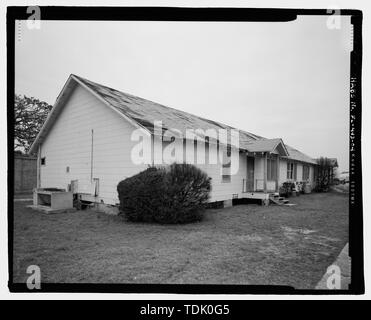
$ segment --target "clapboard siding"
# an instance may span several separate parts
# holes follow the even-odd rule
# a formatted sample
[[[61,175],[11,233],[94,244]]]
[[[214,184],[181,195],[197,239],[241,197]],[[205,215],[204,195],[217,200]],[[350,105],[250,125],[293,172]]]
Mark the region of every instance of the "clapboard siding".
[[[130,141],[131,134],[135,127],[105,105],[83,87],[77,86],[64,107],[41,147],[41,157],[46,157],[46,165],[41,166],[40,182],[42,187],[55,187],[66,188],[72,180],[79,180],[79,185],[90,184],[91,166],[91,148],[92,130],[94,130],[93,165],[93,178],[99,178],[99,197],[98,201],[102,200],[106,203],[113,204],[118,202],[116,187],[119,181],[141,171],[148,166],[142,165],[136,165],[131,162],[130,152],[135,142]],[[71,172],[65,172],[68,165]]]
[[[287,177],[287,162],[289,162],[285,159],[281,159],[280,162],[280,169],[279,184],[281,185],[288,180]],[[302,181],[303,167],[304,163],[296,162],[297,168],[297,177],[295,181]],[[315,184],[314,179],[314,166],[310,164],[304,164],[309,166],[310,171],[309,172],[309,183],[310,183],[313,188]]]
[[[211,197],[210,201],[221,201],[225,200],[232,199],[233,195],[237,193],[240,198],[242,196],[243,186],[243,180],[246,179],[247,174],[246,170],[247,170],[246,154],[239,154],[239,167],[237,173],[231,176],[231,182],[222,182],[222,177],[220,169],[222,167],[219,165],[198,165],[201,169],[205,171],[212,179],[212,186]]]
[[[243,185],[243,180],[246,179],[246,172],[247,168],[246,155],[244,154],[239,154],[239,164],[238,170],[236,174],[231,175],[231,182],[222,182],[221,165],[219,164],[211,164],[207,162],[208,156],[208,150],[209,149],[205,148],[205,163],[203,164],[197,163],[195,157],[192,161],[187,161],[186,155],[187,153],[191,154],[196,152],[194,150],[194,145],[190,144],[183,144],[183,153],[182,157],[177,158],[177,162],[184,162],[194,164],[199,168],[205,172],[211,179],[212,187],[210,195],[210,201],[221,201],[225,200],[232,199],[233,195],[237,193],[239,197],[242,197]],[[162,150],[168,146],[169,142],[164,142]],[[155,156],[161,163],[161,155],[156,154]],[[157,145],[161,143],[158,139],[155,139],[155,144]]]
[[[302,181],[303,167],[302,163],[297,163],[296,176],[296,181]]]
[[[281,185],[285,182],[287,181],[287,160],[283,159],[280,159],[280,168],[279,181],[279,185]]]

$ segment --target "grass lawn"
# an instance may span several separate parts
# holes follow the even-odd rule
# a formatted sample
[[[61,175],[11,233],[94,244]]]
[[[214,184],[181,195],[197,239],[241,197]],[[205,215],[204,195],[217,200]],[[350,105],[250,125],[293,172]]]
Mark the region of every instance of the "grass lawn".
[[[198,223],[183,225],[160,225],[127,223],[123,218],[87,210],[71,213],[47,215],[24,207],[29,203],[15,201],[14,224],[14,282],[25,282],[27,265],[35,264],[41,267],[42,282],[73,283],[170,283],[223,284],[257,284],[290,285],[296,288],[314,288],[317,283],[348,241],[348,195],[332,192],[325,194],[311,194],[289,199],[296,207],[278,206],[240,205],[229,208],[207,210],[205,220]]]
[[[349,193],[349,183],[345,183],[347,184],[340,184],[333,186],[333,188],[335,191]]]

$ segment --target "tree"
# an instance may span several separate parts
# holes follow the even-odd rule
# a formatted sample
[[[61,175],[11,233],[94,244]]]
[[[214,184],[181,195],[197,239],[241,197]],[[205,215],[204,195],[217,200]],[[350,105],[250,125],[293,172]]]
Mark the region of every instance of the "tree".
[[[334,170],[336,166],[337,168],[337,162],[332,159],[324,157],[320,157],[322,158],[317,159],[316,178],[316,190],[319,191],[327,191],[331,184],[333,184],[334,177],[335,175]]]
[[[35,98],[15,94],[14,121],[14,150],[16,150],[24,152],[28,152],[29,148],[36,137],[46,119],[46,118],[52,107],[52,106],[45,102],[39,100]]]

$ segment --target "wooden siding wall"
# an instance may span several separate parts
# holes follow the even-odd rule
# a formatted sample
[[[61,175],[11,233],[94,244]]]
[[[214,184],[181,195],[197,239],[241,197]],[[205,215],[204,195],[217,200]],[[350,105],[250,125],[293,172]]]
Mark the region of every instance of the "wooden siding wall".
[[[32,157],[20,155],[14,155],[14,190],[15,194],[19,193],[23,193],[32,192],[33,188],[35,188],[37,183],[37,157]]]
[[[279,181],[279,185],[281,185],[285,182],[287,181],[287,161],[284,159],[280,159],[280,170]]]
[[[97,201],[103,200],[105,203],[114,204],[118,202],[116,187],[119,181],[141,171],[148,166],[142,165],[136,165],[132,163],[130,154],[132,147],[137,142],[131,142],[130,138],[134,127],[111,110],[98,99],[81,86],[77,86],[41,147],[41,157],[45,157],[46,165],[41,165],[41,187],[53,187],[66,188],[72,180],[79,180],[79,188],[84,184],[89,185],[91,176],[91,131],[94,130],[93,169],[93,178],[99,178],[99,197]],[[69,172],[65,171],[68,165]]]
[[[186,162],[194,164],[202,170],[205,171],[212,180],[212,190],[210,196],[210,202],[217,201],[222,201],[232,199],[233,194],[238,194],[239,198],[242,196],[243,186],[244,180],[246,180],[247,172],[247,162],[245,154],[239,154],[239,165],[238,172],[231,176],[231,182],[222,182],[221,165],[219,164],[210,164],[208,160],[209,156],[208,155],[207,149],[205,146],[205,159],[204,164],[199,163],[196,158],[197,147],[195,150],[194,145],[184,143],[183,148],[183,156],[177,159],[178,162]],[[187,161],[187,154],[192,154],[192,151],[194,155],[193,160]],[[161,156],[156,155],[156,159],[161,162]],[[164,149],[169,143],[167,142],[163,142]],[[158,139],[159,138],[155,138],[155,144],[160,143]],[[210,146],[210,148],[216,148],[216,146]]]
[[[287,165],[288,161],[284,159],[280,159],[280,169],[279,184],[281,185],[288,180],[287,177]],[[297,168],[297,177],[296,181],[302,181],[303,168],[303,164],[299,162],[296,162]],[[313,165],[308,164],[310,169],[309,179],[312,186],[313,188],[314,186],[314,169]]]
[[[239,156],[239,168],[237,173],[231,176],[231,182],[222,182],[222,176],[220,172],[220,165],[198,165],[201,169],[205,171],[212,179],[212,188],[211,197],[210,201],[221,201],[225,200],[232,199],[233,194],[238,194],[239,197],[242,197],[243,185],[243,181],[246,180],[247,174],[247,160],[245,154],[241,153]]]

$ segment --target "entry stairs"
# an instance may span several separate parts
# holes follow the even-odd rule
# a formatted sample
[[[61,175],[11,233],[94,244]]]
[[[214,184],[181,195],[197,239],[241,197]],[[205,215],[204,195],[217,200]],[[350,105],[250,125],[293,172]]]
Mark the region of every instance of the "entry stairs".
[[[269,202],[278,205],[290,205],[289,200],[284,197],[282,197],[278,194],[280,193],[273,193],[269,194]]]

